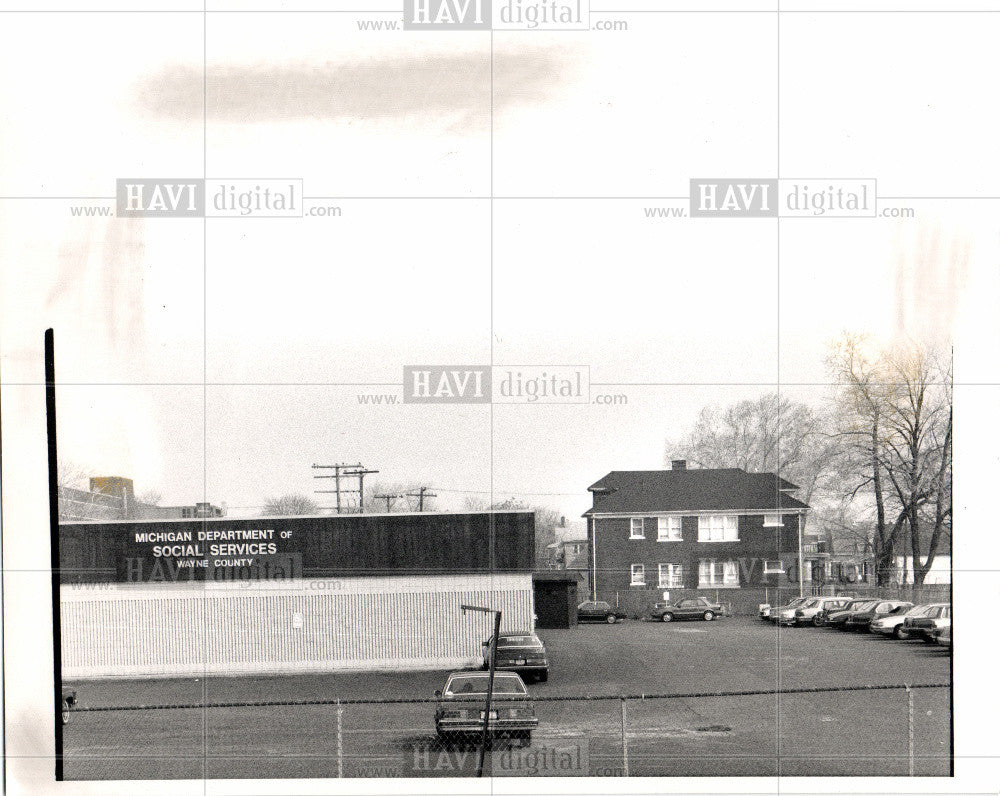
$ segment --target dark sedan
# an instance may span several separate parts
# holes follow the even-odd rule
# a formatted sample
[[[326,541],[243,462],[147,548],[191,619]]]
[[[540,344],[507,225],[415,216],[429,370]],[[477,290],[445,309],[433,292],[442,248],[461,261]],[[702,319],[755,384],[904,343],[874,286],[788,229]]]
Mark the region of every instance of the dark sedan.
[[[623,617],[623,613],[613,607],[608,603],[604,601],[584,601],[578,605],[577,612],[577,616],[578,622],[601,622],[613,624]]]
[[[932,643],[936,641],[934,632],[951,625],[951,605],[942,603],[929,605],[926,612],[919,616],[906,618],[903,624],[904,632],[908,638],[922,638],[925,642]]]
[[[504,632],[499,635],[496,653],[496,670],[515,671],[526,678],[530,677],[542,682],[548,680],[548,664],[546,652],[543,643],[537,635],[527,632]],[[489,669],[489,641],[483,641],[483,669]]]
[[[686,598],[672,603],[660,602],[650,611],[650,618],[657,621],[668,622],[676,620],[701,620],[710,621],[722,615],[722,606],[711,602],[705,598]]]
[[[485,672],[454,672],[449,675],[443,689],[436,691],[435,730],[443,740],[470,738],[482,733],[486,720],[486,702],[489,674]],[[487,728],[492,734],[520,741],[523,746],[530,745],[532,732],[538,725],[534,705],[520,676],[513,672],[496,672],[494,678],[494,684]]]
[[[844,625],[845,629],[868,631],[873,621],[889,615],[903,615],[914,605],[910,602],[894,600],[883,600],[864,610],[853,611],[848,617]]]
[[[876,605],[879,600],[869,599],[854,600],[842,609],[826,612],[824,612],[824,616],[823,625],[840,629],[844,629],[845,624],[852,613],[856,611],[866,611]]]

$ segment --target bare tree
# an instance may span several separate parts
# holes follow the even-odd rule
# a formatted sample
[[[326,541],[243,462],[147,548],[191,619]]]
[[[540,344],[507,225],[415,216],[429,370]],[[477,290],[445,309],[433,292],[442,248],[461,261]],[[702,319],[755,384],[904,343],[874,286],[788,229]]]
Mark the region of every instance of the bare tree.
[[[912,553],[914,585],[921,585],[950,532],[951,510],[952,406],[950,364],[912,342],[885,350],[876,350],[864,336],[846,335],[831,351],[827,364],[838,385],[834,401],[837,437],[842,447],[843,498],[864,508],[868,503],[874,515],[871,542],[878,584],[887,584],[895,575],[897,553]],[[929,537],[925,532],[925,517],[929,512],[933,518]]]
[[[702,410],[691,433],[679,442],[666,442],[665,461],[683,457],[696,466],[707,468],[739,468],[752,472],[775,472],[800,487],[802,499],[808,503],[830,473],[836,457],[836,450],[829,437],[826,416],[804,404],[793,402],[773,392],[754,399],[737,402],[724,408],[708,407]]]
[[[87,511],[81,512],[81,505],[72,489],[90,493],[89,479],[94,475],[93,468],[68,460],[59,460],[57,468],[58,517],[60,521],[68,521],[88,518]]]
[[[141,503],[151,506],[158,506],[162,501],[162,494],[158,491],[154,489],[150,489],[137,496],[137,500]]]
[[[64,460],[59,460],[57,470],[57,482],[59,487],[71,488],[85,490],[89,490],[89,480],[94,474],[93,468],[76,462]]]
[[[301,494],[287,494],[278,498],[272,498],[267,500],[262,512],[262,516],[278,516],[295,515],[318,514],[319,506],[308,496]]]

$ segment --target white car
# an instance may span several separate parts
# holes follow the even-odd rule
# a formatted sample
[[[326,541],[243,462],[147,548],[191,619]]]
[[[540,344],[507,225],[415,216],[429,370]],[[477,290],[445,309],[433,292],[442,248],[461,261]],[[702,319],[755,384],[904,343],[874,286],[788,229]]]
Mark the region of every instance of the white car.
[[[791,601],[787,605],[771,608],[768,618],[773,622],[784,624],[794,621],[795,611],[811,599],[807,597],[800,597]]]
[[[908,635],[904,629],[904,622],[906,618],[915,618],[925,616],[932,606],[926,605],[916,605],[904,613],[887,615],[872,621],[869,627],[870,632],[883,635],[890,635],[894,638],[900,640],[908,638]]]

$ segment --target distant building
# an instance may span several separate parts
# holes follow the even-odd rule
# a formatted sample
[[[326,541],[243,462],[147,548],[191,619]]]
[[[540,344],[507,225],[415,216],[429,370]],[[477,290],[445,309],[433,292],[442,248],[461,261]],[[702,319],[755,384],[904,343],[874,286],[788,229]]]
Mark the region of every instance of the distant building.
[[[77,522],[118,520],[190,519],[226,517],[226,505],[217,506],[205,501],[189,505],[161,506],[143,502],[136,497],[132,479],[119,476],[101,476],[89,478],[89,491],[70,487],[58,487],[59,517],[61,522]]]
[[[125,519],[125,501],[122,497],[69,487],[58,487],[58,509],[60,522],[80,522]]]
[[[141,519],[191,519],[225,517],[227,513],[225,504],[217,506],[207,502],[200,502],[192,505],[164,506],[153,506],[146,504],[142,504],[142,512]]]

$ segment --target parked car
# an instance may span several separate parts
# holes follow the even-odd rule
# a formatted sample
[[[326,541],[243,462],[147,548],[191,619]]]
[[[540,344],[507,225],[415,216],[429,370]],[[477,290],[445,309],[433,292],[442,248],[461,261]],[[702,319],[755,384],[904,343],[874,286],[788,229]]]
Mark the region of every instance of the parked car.
[[[929,643],[934,643],[935,639],[931,632],[951,625],[951,605],[944,603],[936,603],[928,606],[928,610],[921,616],[904,619],[904,632],[911,638],[920,638]]]
[[[931,631],[936,643],[942,646],[951,647],[951,642],[952,630],[950,624],[943,627]]]
[[[885,635],[889,635],[898,640],[904,639],[908,637],[903,625],[906,618],[914,618],[922,616],[932,607],[928,605],[916,605],[901,613],[893,612],[873,620],[870,625],[870,632]]]
[[[620,619],[624,619],[624,613],[614,608],[609,603],[602,601],[584,601],[578,605],[577,612],[577,616],[578,622],[605,622],[609,624],[613,624]]]
[[[782,617],[789,618],[794,617],[795,610],[803,605],[810,598],[806,597],[800,597],[792,599],[787,605],[770,608],[768,619],[773,622],[778,622],[782,621]]]
[[[884,615],[897,614],[902,615],[914,606],[912,602],[893,600],[879,601],[873,606],[864,610],[854,611],[850,614],[844,624],[844,628],[850,630],[868,630],[873,620]]]
[[[834,611],[844,608],[851,602],[852,598],[844,597],[815,597],[795,609],[793,619],[787,623],[798,626],[809,624],[816,626],[823,624],[821,616],[824,611]]]
[[[77,703],[77,690],[63,686],[62,689],[62,709],[61,716],[62,724],[65,725],[70,722],[70,713],[72,709]]]
[[[668,622],[676,620],[698,619],[707,621],[711,621],[722,615],[723,609],[721,605],[714,603],[702,597],[686,598],[673,602],[658,602],[649,613],[650,618],[657,621]]]
[[[547,656],[542,640],[536,635],[529,632],[502,632],[498,638],[496,656],[496,670],[519,672],[525,680],[530,677],[542,682],[548,681],[548,665]],[[489,669],[489,640],[482,642],[483,652],[483,669]]]
[[[855,599],[842,608],[837,610],[828,610],[823,612],[823,625],[842,629],[847,620],[852,612],[857,611],[864,611],[873,606],[879,601],[870,598],[868,599]]]
[[[462,671],[449,674],[443,689],[436,691],[435,729],[439,737],[445,740],[455,740],[482,733],[486,719],[486,700],[489,677],[488,672]],[[495,672],[493,692],[489,717],[489,729],[492,734],[520,741],[523,746],[530,745],[532,731],[538,726],[534,703],[528,694],[524,682],[516,672]]]

